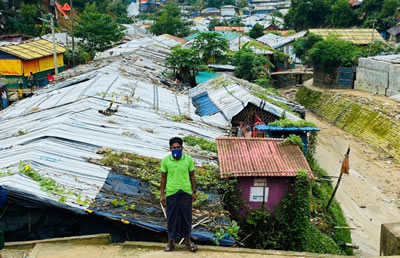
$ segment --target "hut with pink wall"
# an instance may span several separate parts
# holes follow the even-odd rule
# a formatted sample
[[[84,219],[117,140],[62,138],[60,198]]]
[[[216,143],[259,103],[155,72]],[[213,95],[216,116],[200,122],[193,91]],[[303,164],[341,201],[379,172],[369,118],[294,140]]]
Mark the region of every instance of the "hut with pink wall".
[[[308,171],[311,178],[313,177],[311,170],[301,150],[297,145],[288,144],[282,144],[283,139],[257,138],[229,137],[222,137],[216,139],[221,178],[225,178],[236,177],[241,191],[241,197],[244,201],[245,205],[241,207],[240,215],[244,217],[248,209],[259,209],[264,201],[265,206],[270,212],[274,212],[275,207],[279,204],[288,191],[294,191],[293,183],[294,184],[297,171],[301,169]]]

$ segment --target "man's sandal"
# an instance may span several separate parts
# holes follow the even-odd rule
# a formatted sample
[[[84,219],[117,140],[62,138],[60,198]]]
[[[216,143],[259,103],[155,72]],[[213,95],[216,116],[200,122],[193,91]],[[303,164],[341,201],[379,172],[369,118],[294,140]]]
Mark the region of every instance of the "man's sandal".
[[[167,245],[164,250],[166,252],[172,252],[174,249],[174,245],[170,246],[172,245],[167,244]]]
[[[196,245],[192,242],[191,241],[188,245],[186,242],[186,245],[191,252],[197,252],[197,250],[198,250]]]

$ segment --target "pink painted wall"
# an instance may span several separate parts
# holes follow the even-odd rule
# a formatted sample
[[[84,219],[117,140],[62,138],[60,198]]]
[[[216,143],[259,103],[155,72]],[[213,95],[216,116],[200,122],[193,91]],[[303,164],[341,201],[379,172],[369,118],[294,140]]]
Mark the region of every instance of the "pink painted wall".
[[[294,189],[289,189],[290,185],[294,183],[295,177],[267,177],[267,181],[266,185],[269,189],[268,197],[265,203],[265,205],[269,211],[274,212],[275,206],[278,205],[285,195],[287,191],[294,191]],[[248,209],[249,208],[253,209],[257,209],[261,206],[262,202],[249,202],[250,196],[250,187],[254,187],[254,177],[238,177],[238,184],[241,190],[241,196],[244,201],[245,199],[245,207],[241,207],[240,212],[241,217],[245,216]]]

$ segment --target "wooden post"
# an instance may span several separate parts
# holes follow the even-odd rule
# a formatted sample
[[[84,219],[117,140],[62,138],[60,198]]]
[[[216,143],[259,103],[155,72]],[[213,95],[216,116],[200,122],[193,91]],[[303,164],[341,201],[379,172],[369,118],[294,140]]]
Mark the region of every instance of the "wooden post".
[[[343,173],[344,175],[343,171],[341,171],[336,185],[331,197],[326,208],[328,210],[329,207],[334,198],[335,195],[341,181],[342,177]],[[346,155],[347,159],[350,151],[350,146],[347,151]]]

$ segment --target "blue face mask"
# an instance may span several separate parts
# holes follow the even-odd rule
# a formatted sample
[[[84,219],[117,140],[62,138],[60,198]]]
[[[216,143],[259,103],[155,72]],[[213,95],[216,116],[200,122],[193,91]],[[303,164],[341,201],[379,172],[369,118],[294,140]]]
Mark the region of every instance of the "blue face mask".
[[[182,149],[174,149],[173,151],[172,149],[172,154],[173,158],[177,159],[181,158],[182,154]]]

